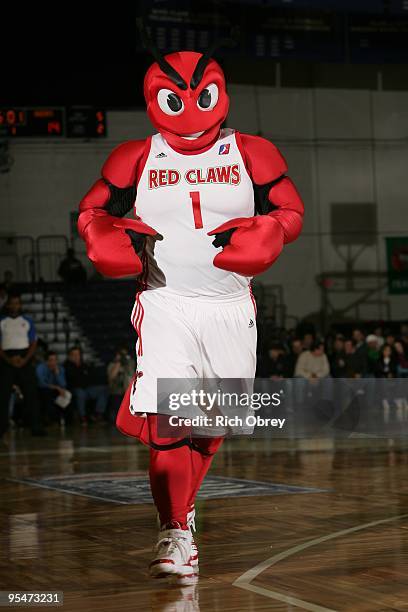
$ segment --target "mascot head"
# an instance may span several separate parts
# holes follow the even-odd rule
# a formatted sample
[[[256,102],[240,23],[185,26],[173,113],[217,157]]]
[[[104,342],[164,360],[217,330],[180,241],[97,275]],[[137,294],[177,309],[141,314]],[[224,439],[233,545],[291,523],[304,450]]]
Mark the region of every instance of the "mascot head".
[[[163,135],[170,145],[187,152],[201,149],[209,145],[217,138],[221,125],[228,113],[229,99],[226,90],[225,79],[222,69],[216,61],[200,53],[185,51],[166,55],[148,69],[144,81],[144,93],[149,117],[154,127]]]
[[[147,71],[144,81],[144,92],[148,115],[153,125],[173,147],[187,153],[197,151],[209,146],[216,140],[221,126],[227,115],[229,103],[223,71],[219,65],[211,56],[215,48],[225,41],[216,41],[205,54],[190,51],[176,52],[163,56],[154,44],[144,27],[142,19],[137,19],[138,25],[144,47],[152,53],[156,61]]]

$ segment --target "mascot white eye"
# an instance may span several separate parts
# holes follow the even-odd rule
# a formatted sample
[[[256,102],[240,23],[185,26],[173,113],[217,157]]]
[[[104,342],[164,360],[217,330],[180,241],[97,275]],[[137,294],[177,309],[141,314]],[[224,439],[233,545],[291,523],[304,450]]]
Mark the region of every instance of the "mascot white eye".
[[[214,82],[202,90],[197,100],[197,105],[200,110],[205,111],[209,111],[213,109],[217,103],[218,99],[218,87]]]
[[[157,95],[157,99],[159,106],[162,111],[168,115],[178,115],[182,113],[184,109],[184,105],[182,100],[177,94],[172,91],[168,89],[160,89]]]

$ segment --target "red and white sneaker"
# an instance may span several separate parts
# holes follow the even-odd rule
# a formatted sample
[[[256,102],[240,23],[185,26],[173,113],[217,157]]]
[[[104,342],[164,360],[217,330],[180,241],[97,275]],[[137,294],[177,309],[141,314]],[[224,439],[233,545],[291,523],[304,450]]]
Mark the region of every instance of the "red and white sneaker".
[[[190,560],[192,553],[192,535],[190,529],[182,529],[179,523],[173,522],[170,528],[164,528],[159,532],[158,541],[155,548],[155,556],[149,566],[150,576],[154,578],[165,578],[169,577],[180,578],[187,578],[194,577],[194,570]]]
[[[191,552],[190,563],[194,570],[194,573],[197,574],[199,573],[199,568],[198,549],[193,536],[193,532],[196,532],[195,519],[195,507],[193,506],[189,513],[188,511],[187,518],[187,525],[190,531],[192,537],[191,544]],[[160,530],[160,519],[157,513],[157,524]]]

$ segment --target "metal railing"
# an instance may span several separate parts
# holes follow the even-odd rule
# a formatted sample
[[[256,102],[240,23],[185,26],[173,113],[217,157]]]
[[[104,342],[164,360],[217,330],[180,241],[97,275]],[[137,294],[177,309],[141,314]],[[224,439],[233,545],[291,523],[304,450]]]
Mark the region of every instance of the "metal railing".
[[[70,245],[68,238],[64,235],[41,235],[36,240],[37,278],[42,278],[47,281],[54,281],[59,280],[58,269],[62,259],[64,258]]]
[[[4,272],[8,271],[12,273],[13,279],[19,282],[31,282],[35,274],[36,258],[36,244],[34,239],[30,236],[10,236],[4,235],[0,237],[0,261],[1,279],[4,275]]]
[[[3,278],[5,272],[11,272],[14,282],[23,283],[34,283],[42,280],[49,282],[59,281],[58,270],[60,264],[71,244],[67,236],[56,234],[54,235],[41,235],[35,239],[30,236],[0,235],[0,279]]]

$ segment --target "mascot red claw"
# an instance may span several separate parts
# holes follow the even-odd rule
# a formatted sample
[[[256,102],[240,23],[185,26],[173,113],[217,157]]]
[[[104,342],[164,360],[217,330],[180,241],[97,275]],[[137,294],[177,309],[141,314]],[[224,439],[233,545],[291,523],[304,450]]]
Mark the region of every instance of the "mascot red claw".
[[[250,286],[251,278],[267,270],[279,256],[284,246],[296,239],[302,229],[303,207],[301,197],[287,174],[287,164],[276,146],[264,138],[223,127],[228,113],[229,103],[224,74],[210,51],[204,54],[186,51],[162,55],[149,40],[149,46],[156,60],[145,75],[144,90],[148,116],[157,133],[145,139],[126,142],[115,148],[102,168],[102,175],[81,201],[78,227],[87,247],[88,256],[102,274],[112,277],[138,276],[140,286],[132,313],[132,321],[137,333],[137,371],[126,393],[117,417],[117,427],[125,434],[136,437],[150,447],[150,483],[161,526],[155,556],[150,566],[151,577],[189,579],[198,573],[198,552],[191,532],[195,497],[216,451],[222,443],[223,436],[203,437],[184,430],[173,436],[159,435],[157,379],[237,379],[246,381],[254,379],[256,362],[256,314]],[[134,218],[124,218],[133,208]]]

